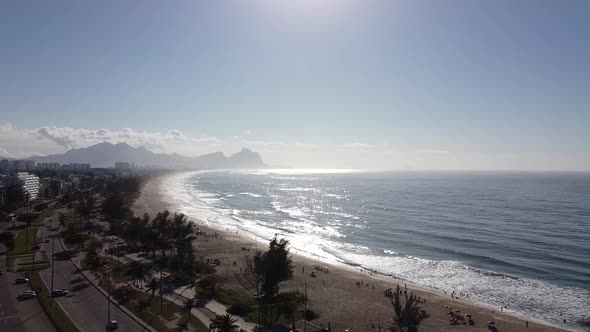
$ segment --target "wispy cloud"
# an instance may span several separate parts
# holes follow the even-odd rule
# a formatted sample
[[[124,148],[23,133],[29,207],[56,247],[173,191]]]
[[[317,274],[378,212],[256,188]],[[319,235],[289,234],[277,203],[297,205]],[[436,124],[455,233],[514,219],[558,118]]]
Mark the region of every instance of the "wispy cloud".
[[[318,148],[321,146],[320,145],[308,143],[294,142],[296,143],[289,143],[277,141],[260,141],[246,140],[242,140],[242,143],[247,145],[258,146],[274,146],[285,147],[308,148]]]
[[[67,149],[83,147],[102,142],[118,143],[125,142],[133,146],[143,146],[147,148],[162,151],[170,144],[184,144],[207,143],[213,143],[217,141],[217,137],[195,137],[187,136],[178,130],[171,130],[167,132],[159,132],[137,131],[131,128],[125,128],[121,130],[97,129],[76,128],[64,127],[41,127],[30,131],[29,132],[40,140],[48,140]]]
[[[449,152],[448,150],[434,149],[420,149],[422,150],[417,150],[418,153],[429,154],[449,154]]]
[[[355,149],[353,148],[360,149],[365,149],[374,148],[375,146],[371,144],[364,143],[358,142],[354,142],[352,143],[348,143],[341,145],[343,146],[341,147]]]

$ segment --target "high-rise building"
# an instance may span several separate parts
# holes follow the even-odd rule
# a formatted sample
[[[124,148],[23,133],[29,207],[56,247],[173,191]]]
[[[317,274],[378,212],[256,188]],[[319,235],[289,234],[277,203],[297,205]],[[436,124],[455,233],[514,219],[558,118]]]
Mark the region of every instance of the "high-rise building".
[[[49,163],[43,162],[45,163],[39,163],[37,164],[37,168],[41,170],[57,170],[60,168],[60,164],[58,163]]]
[[[132,167],[131,163],[127,162],[116,162],[115,165],[115,169],[120,170],[130,170]]]
[[[24,192],[26,200],[30,201],[38,198],[39,195],[40,185],[39,177],[36,176],[27,172],[20,172],[16,175],[21,184],[23,192]]]
[[[1,183],[0,186],[0,207],[6,205],[6,189]]]
[[[31,171],[35,169],[35,161],[33,160],[3,160],[1,161],[0,162],[0,169],[10,170],[21,171]]]

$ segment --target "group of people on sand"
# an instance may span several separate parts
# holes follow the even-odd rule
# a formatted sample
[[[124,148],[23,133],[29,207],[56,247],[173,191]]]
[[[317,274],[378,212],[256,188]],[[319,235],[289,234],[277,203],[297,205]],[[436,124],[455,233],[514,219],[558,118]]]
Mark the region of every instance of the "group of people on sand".
[[[360,280],[362,281],[356,281],[356,284],[357,288],[361,288],[365,286],[368,288],[370,288],[370,284],[368,283],[364,283],[364,281]],[[375,288],[374,284],[372,287],[373,291]]]
[[[471,314],[464,314],[459,311],[459,310],[454,311],[453,312],[451,307],[447,306],[444,307],[450,310],[449,311],[447,315],[449,317],[449,321],[451,325],[465,325],[469,324],[471,326],[475,325],[475,321],[472,318]]]
[[[458,297],[456,294],[457,294],[456,291],[452,291],[451,296],[452,299],[459,299],[459,297],[464,297],[469,298],[469,294],[465,292],[460,292]],[[446,290],[445,293],[446,294],[447,294]]]

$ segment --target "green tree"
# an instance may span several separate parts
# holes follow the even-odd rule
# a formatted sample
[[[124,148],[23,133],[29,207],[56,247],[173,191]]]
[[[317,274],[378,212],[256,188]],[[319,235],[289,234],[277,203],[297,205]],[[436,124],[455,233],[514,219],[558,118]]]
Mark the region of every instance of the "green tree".
[[[59,224],[61,227],[65,226],[66,218],[64,213],[60,213],[59,218]]]
[[[85,261],[92,271],[97,271],[100,266],[100,259],[98,255],[97,248],[96,246],[90,246],[86,254]]]
[[[203,278],[198,281],[197,284],[200,290],[199,295],[209,300],[214,298],[215,297],[218,286],[217,287],[218,282],[217,278],[213,275],[211,275]]]
[[[187,299],[183,304],[183,311],[188,313],[188,319],[186,320],[190,321],[192,314],[191,315],[191,311],[195,306],[197,301],[193,296],[193,298]]]
[[[238,332],[240,328],[236,323],[238,321],[234,317],[229,314],[223,315],[217,315],[215,319],[212,321],[211,328],[216,332]]]
[[[90,195],[85,195],[80,198],[76,206],[76,210],[83,220],[88,224],[89,220],[93,217],[95,202],[94,198],[92,194],[88,194]]]
[[[147,285],[147,290],[151,292],[151,296],[149,301],[151,301],[155,295],[155,293],[159,288],[159,283],[158,281],[154,276]]]
[[[118,233],[122,224],[126,217],[130,215],[130,209],[126,206],[124,197],[119,194],[113,194],[106,197],[101,206],[101,211],[103,215],[111,224],[111,228],[114,233]]]
[[[140,261],[134,261],[129,264],[127,269],[126,274],[134,279],[134,283],[136,281],[140,288],[141,287],[143,286],[143,281],[144,277],[148,274],[151,268],[149,265]]]
[[[392,303],[395,315],[393,323],[390,330],[394,332],[417,332],[419,327],[422,322],[430,316],[419,306],[419,302],[415,300],[413,294],[407,295],[402,300],[400,293],[401,293],[399,285],[398,285],[393,296]]]
[[[9,232],[3,232],[1,233],[0,234],[0,243],[3,243],[6,247],[9,250],[13,250],[15,246],[15,238],[13,233]]]
[[[259,301],[260,313],[259,321],[263,324],[265,329],[269,330],[280,314],[276,307],[276,302],[280,289],[280,283],[293,278],[293,266],[288,247],[289,242],[284,239],[278,240],[275,236],[269,245],[269,250],[265,252],[257,252],[252,259],[247,260],[242,284],[249,288],[251,293],[255,293]]]
[[[284,314],[286,318],[290,320],[292,325],[292,329],[295,330],[296,313],[306,301],[307,299],[304,294],[303,294],[298,291],[289,291],[291,292],[280,293],[277,298],[278,307],[277,311],[279,315]]]

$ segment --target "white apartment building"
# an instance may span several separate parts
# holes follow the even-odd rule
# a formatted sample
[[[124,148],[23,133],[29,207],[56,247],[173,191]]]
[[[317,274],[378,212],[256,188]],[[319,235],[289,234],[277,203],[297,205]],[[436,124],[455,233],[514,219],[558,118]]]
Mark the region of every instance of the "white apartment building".
[[[20,182],[22,186],[22,189],[28,201],[29,201],[39,198],[40,185],[40,181],[38,176],[25,172],[17,172],[17,177]]]

